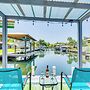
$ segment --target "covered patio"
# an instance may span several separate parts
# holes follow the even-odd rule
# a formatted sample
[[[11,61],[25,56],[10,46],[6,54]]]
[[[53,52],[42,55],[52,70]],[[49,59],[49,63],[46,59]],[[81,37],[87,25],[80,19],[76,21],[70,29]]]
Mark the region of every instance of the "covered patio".
[[[7,20],[11,19],[18,20],[30,20],[34,23],[36,21],[44,21],[48,23],[49,25],[49,22],[62,22],[62,27],[64,22],[71,23],[72,26],[72,23],[77,23],[78,29],[78,54],[79,68],[83,67],[82,66],[82,22],[90,17],[90,0],[0,0],[0,15],[3,22],[2,35],[3,39],[2,41],[3,43],[2,48],[3,46],[2,51],[3,49],[2,64],[3,68],[7,68],[7,62],[8,64],[7,55],[7,41],[8,35],[7,24]],[[8,8],[5,8],[6,7]]]
[[[7,21],[8,19],[23,20],[32,20],[33,22],[36,21],[46,21],[47,23],[52,22],[62,22],[63,25],[63,22],[73,23],[77,23],[78,27],[78,53],[79,67],[82,67],[82,62],[81,64],[82,56],[82,22],[90,16],[90,1],[86,0],[87,1],[83,0],[67,0],[69,1],[63,0],[59,0],[55,1],[55,0],[54,1],[50,0],[37,0],[39,1],[31,0],[24,0],[26,1],[22,0],[17,1],[7,0],[8,1],[4,0],[0,0],[0,16],[2,17],[3,23],[3,28],[2,32],[3,36],[3,67],[6,67],[7,61],[7,32],[8,34],[7,29]],[[7,9],[5,8],[3,7],[7,7]],[[38,11],[39,9],[39,13]],[[59,14],[56,14],[57,13]]]

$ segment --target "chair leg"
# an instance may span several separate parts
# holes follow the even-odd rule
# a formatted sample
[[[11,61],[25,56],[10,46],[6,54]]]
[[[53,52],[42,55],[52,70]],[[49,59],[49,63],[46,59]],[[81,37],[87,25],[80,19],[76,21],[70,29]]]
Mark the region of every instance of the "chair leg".
[[[30,77],[29,86],[29,90],[31,90],[31,74],[30,72]]]
[[[71,82],[70,90],[72,90],[72,84]]]
[[[22,90],[24,90],[23,83],[22,85]]]
[[[64,73],[61,73],[61,90],[62,90],[62,74]]]

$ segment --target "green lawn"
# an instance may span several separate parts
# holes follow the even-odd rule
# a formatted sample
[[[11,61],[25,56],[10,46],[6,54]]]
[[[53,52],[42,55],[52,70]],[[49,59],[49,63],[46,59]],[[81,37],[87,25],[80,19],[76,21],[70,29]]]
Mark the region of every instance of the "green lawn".
[[[12,48],[10,48],[9,50],[8,48],[8,53],[14,53],[16,51]],[[2,48],[0,51],[0,55],[2,55]],[[17,49],[17,51],[20,51],[20,49]]]
[[[8,49],[9,54],[10,53],[14,53],[15,50],[13,49]],[[0,55],[2,55],[2,50],[0,50]]]

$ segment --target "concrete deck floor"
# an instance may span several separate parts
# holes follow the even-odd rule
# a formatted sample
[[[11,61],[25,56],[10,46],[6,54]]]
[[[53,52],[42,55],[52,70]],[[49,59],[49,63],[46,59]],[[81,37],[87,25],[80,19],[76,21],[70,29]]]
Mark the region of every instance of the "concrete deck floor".
[[[38,84],[32,84],[32,86],[31,90],[42,90],[42,87]],[[55,86],[53,90],[60,90],[60,84],[56,85],[58,86]],[[66,84],[63,85],[63,90],[69,90]],[[29,85],[27,84],[24,89],[25,90],[29,90]],[[44,88],[44,90],[51,90],[51,88]]]

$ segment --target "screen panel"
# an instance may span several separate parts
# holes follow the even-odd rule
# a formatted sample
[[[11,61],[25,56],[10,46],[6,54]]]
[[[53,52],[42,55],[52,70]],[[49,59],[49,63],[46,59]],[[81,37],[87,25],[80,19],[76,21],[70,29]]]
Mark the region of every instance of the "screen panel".
[[[77,19],[88,9],[73,9],[68,16],[67,19]]]
[[[52,7],[47,7],[46,16],[48,19],[50,15],[50,10],[52,10]]]
[[[49,1],[53,1],[64,2],[74,2],[74,0],[46,0]]]
[[[79,3],[89,3],[90,5],[90,0],[79,0],[78,4]]]
[[[6,15],[13,15],[17,16],[18,15],[15,11],[11,5],[12,4],[4,4],[0,3],[0,11],[4,13]]]
[[[88,10],[84,13],[83,13],[79,19],[81,19],[83,17],[88,13],[90,13],[90,10]]]
[[[31,10],[31,5],[20,5],[23,10],[25,14],[25,16],[29,17],[33,17],[32,8]]]
[[[52,7],[51,18],[58,18],[63,19],[67,12],[68,12],[69,8],[64,8]]]
[[[43,17],[43,6],[33,6],[34,14],[35,12],[35,17]]]
[[[19,16],[23,16],[16,4],[12,4],[12,8],[13,6],[14,8],[16,11],[16,12]]]

